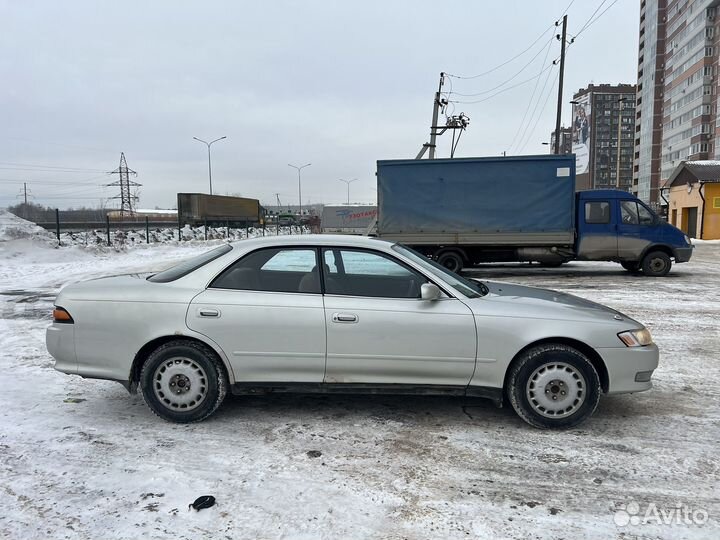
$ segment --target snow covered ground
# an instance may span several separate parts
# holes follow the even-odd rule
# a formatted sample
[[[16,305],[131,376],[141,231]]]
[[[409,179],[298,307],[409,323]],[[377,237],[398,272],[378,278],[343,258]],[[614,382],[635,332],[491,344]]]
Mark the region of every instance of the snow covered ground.
[[[117,383],[80,379],[55,372],[43,341],[54,295],[65,283],[105,274],[159,269],[204,250],[214,242],[165,243],[119,250],[92,250],[80,246],[57,248],[27,225],[0,214],[0,369],[3,375],[0,396],[0,538],[291,538],[295,539],[382,538],[719,538],[720,358],[720,244],[700,243],[691,263],[676,266],[667,278],[649,279],[631,275],[612,263],[572,263],[557,269],[495,264],[472,272],[473,277],[511,281],[562,290],[608,304],[648,324],[662,352],[653,390],[635,395],[603,398],[595,415],[579,428],[562,432],[539,431],[524,424],[509,408],[499,409],[481,399],[369,396],[310,396],[230,397],[216,415],[201,424],[185,426],[162,422]],[[189,502],[204,494],[217,496],[218,506],[196,513],[187,510]],[[701,524],[676,523],[677,505],[686,507]],[[630,519],[649,513],[649,523],[633,525]],[[674,524],[659,524],[666,515]]]

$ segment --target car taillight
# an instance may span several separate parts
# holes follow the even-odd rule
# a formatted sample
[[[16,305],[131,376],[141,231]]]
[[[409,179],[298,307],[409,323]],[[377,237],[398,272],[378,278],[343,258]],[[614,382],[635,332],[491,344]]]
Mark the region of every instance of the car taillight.
[[[53,318],[54,322],[61,323],[69,323],[71,324],[75,322],[68,312],[64,308],[60,307],[55,307],[53,311]]]

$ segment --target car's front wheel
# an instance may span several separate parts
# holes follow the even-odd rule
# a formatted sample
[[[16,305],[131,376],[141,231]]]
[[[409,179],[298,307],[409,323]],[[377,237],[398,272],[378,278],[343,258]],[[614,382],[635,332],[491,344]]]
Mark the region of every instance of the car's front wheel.
[[[161,345],[150,354],[142,367],[139,384],[144,401],[156,415],[171,422],[186,423],[201,421],[211,415],[221,405],[227,390],[227,379],[224,367],[215,353],[203,344],[191,341],[176,340]]]
[[[643,272],[646,276],[657,277],[662,277],[668,274],[672,265],[671,257],[662,251],[655,251],[646,255],[643,260],[641,266]]]
[[[519,416],[531,425],[541,428],[567,428],[577,425],[592,415],[598,403],[601,391],[599,377],[593,365],[585,355],[576,349],[567,345],[559,344],[543,344],[524,351],[511,366],[506,389],[510,402]]]

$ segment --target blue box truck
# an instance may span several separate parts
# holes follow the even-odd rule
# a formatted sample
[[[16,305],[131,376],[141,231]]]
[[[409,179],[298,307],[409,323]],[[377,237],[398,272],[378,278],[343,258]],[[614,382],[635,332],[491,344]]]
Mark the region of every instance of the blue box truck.
[[[664,276],[669,272],[673,261],[680,263],[690,260],[693,247],[688,237],[680,230],[661,219],[646,205],[630,193],[617,190],[595,190],[575,192],[575,155],[542,155],[532,156],[419,160],[382,160],[377,162],[378,207],[377,236],[388,240],[401,242],[433,258],[450,270],[459,271],[463,268],[485,262],[533,261],[553,267],[572,260],[619,262],[626,270],[652,276]]]

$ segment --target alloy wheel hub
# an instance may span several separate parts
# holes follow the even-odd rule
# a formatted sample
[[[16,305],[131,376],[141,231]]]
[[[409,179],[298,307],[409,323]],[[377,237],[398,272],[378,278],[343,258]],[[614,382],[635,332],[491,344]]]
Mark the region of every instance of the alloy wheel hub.
[[[192,359],[183,357],[175,357],[165,361],[157,367],[153,376],[153,388],[155,396],[164,406],[170,409],[185,410],[191,410],[201,405],[204,401],[208,391],[208,383],[207,376],[203,368]]]
[[[572,414],[585,402],[586,388],[586,383],[582,374],[574,367],[564,362],[553,362],[542,365],[533,372],[528,380],[526,387],[526,396],[531,407],[542,416],[550,418],[562,418]]]

